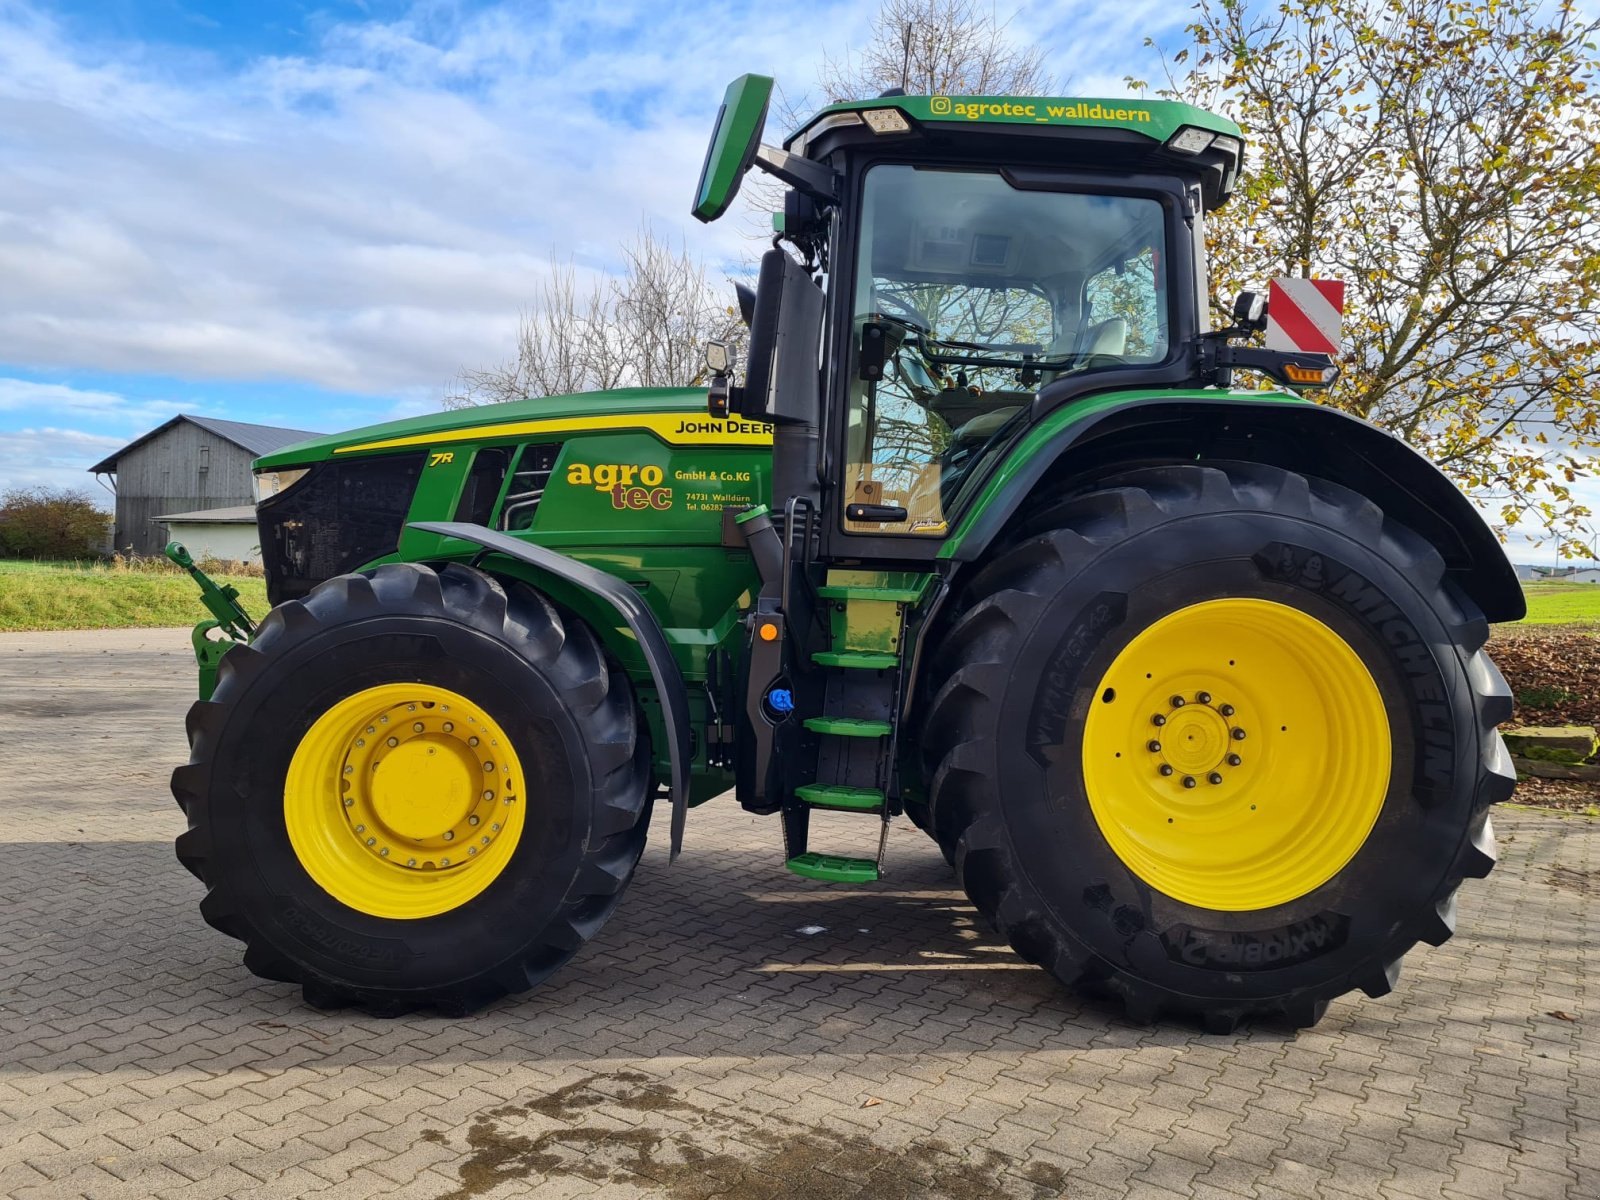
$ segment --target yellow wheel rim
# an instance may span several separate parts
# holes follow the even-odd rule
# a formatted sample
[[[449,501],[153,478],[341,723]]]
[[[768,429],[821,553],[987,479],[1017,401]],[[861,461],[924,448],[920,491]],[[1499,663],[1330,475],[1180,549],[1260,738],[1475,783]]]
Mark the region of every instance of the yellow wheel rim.
[[[1205,601],[1171,613],[1141,632],[1117,657],[1101,681],[1084,726],[1083,767],[1087,797],[1099,829],[1115,853],[1139,878],[1169,897],[1206,909],[1240,911],[1280,905],[1310,892],[1340,871],[1368,838],[1388,790],[1392,744],[1386,710],[1372,674],[1351,646],[1328,626],[1303,611],[1275,602],[1242,598]]]
[[[302,867],[330,896],[353,909],[379,917],[409,919],[432,916],[461,906],[484,890],[505,869],[521,836],[524,818],[523,773],[508,736],[484,710],[453,691],[417,682],[370,687],[332,705],[309,729],[292,755],[285,786],[284,811],[289,838]]]

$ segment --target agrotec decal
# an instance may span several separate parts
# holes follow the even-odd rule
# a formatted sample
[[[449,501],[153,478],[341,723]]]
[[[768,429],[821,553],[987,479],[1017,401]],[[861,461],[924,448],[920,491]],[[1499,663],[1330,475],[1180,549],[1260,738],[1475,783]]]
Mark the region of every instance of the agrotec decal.
[[[646,509],[665,510],[672,508],[673,489],[663,486],[664,472],[656,465],[637,466],[629,464],[594,464],[572,463],[567,468],[567,484],[574,486],[588,486],[610,495],[613,509],[638,511]]]

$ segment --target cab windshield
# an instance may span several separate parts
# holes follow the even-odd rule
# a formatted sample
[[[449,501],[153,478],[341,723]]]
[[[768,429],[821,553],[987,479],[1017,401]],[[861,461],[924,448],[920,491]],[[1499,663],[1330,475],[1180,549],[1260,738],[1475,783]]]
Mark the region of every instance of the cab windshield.
[[[999,172],[879,165],[867,173],[854,296],[852,387],[847,430],[847,502],[902,506],[909,518],[899,522],[845,522],[851,532],[941,535],[946,531],[946,505],[971,466],[1045,384],[1068,375],[1162,361],[1169,352],[1162,206],[1152,198],[1014,188]],[[867,326],[888,349],[881,381],[863,381],[859,355]]]

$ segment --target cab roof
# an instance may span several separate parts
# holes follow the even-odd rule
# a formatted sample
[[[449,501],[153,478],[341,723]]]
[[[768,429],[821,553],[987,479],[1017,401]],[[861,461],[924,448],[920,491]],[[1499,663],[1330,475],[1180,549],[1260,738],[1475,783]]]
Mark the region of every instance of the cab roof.
[[[896,109],[913,123],[944,126],[982,124],[1075,128],[1090,127],[1123,129],[1165,144],[1186,125],[1243,141],[1241,128],[1229,119],[1182,102],[1128,98],[1009,96],[901,96],[839,102],[819,110],[785,142],[785,148],[803,154],[803,143],[822,127],[832,127],[865,113],[886,108]]]

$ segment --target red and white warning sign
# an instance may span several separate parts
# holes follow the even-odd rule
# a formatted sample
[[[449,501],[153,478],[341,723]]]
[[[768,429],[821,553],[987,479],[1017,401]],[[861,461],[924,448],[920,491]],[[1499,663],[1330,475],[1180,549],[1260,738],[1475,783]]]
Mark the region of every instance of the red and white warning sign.
[[[1269,282],[1265,347],[1270,350],[1338,355],[1341,344],[1341,323],[1345,286],[1342,281],[1279,277]]]

